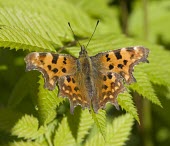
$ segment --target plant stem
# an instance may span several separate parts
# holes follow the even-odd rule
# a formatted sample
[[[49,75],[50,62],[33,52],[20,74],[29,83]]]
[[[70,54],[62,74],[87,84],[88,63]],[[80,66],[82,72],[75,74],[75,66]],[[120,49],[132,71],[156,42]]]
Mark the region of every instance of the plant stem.
[[[120,12],[121,18],[122,30],[124,34],[128,36],[128,14],[127,1],[125,0],[120,0]]]
[[[152,135],[152,126],[151,111],[151,106],[149,101],[148,100],[144,100],[143,105],[143,116],[142,121],[144,130],[143,128],[143,138],[144,146],[153,146]],[[147,10],[148,6],[147,8],[148,4],[148,1],[146,0],[142,0],[143,6],[143,21],[144,25],[143,23],[144,31],[144,39],[147,40],[148,40],[148,34],[149,36],[148,29],[149,31],[148,26],[148,8]]]

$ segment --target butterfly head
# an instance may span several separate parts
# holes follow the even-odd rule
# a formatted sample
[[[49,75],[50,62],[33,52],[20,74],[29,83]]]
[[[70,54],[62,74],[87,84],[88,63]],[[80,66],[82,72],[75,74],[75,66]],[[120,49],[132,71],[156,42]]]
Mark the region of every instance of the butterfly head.
[[[81,45],[81,51],[79,53],[80,58],[82,56],[87,56],[88,52],[87,54],[86,47],[83,45]]]

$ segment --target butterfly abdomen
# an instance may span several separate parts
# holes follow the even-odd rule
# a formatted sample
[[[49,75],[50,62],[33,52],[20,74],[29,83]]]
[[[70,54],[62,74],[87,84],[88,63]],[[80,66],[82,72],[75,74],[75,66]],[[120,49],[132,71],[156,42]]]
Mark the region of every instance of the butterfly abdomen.
[[[92,64],[91,60],[89,56],[86,55],[77,61],[81,62],[79,63],[79,67],[78,67],[80,71],[81,76],[81,80],[84,81],[84,90],[87,90],[84,92],[88,93],[85,95],[88,96],[89,100],[90,98],[91,100],[96,93],[96,90],[94,85],[93,72]]]

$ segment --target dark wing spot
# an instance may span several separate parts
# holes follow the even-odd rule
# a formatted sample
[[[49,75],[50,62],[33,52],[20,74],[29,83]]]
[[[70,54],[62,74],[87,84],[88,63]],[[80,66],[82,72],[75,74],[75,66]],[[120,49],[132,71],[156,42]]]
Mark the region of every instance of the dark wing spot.
[[[66,61],[64,59],[63,63],[66,64]]]
[[[64,59],[65,62],[67,60],[65,56]]]
[[[107,80],[106,76],[104,76],[103,79],[105,82]]]
[[[62,70],[63,73],[66,73],[66,69],[64,67]]]
[[[121,52],[115,52],[115,55],[117,59],[122,59],[122,57],[120,53]]]
[[[107,85],[102,85],[102,88],[106,90],[108,87]]]
[[[126,65],[128,61],[127,60],[123,60],[124,65]]]
[[[71,80],[70,76],[66,76],[68,82],[72,81]]]
[[[109,55],[110,54],[106,54],[107,61],[109,61],[110,60]]]
[[[112,74],[109,74],[107,75],[109,79],[112,79]]]
[[[77,92],[79,89],[80,88],[76,87],[73,89]]]
[[[107,61],[111,60],[109,59],[111,58],[107,58]]]
[[[56,69],[55,67],[52,71],[55,73],[59,72],[58,71],[57,67]]]
[[[110,70],[114,68],[115,67],[111,64],[110,63],[109,68]]]
[[[111,82],[111,86],[112,88],[116,86],[117,85],[113,82]]]
[[[52,54],[53,57],[52,62],[53,64],[57,64],[58,56],[58,54]]]
[[[40,60],[41,64],[44,65],[45,64],[43,60]]]
[[[75,83],[74,77],[73,79],[72,77],[72,82]]]
[[[131,59],[133,59],[134,58],[134,54],[132,54],[130,58]]]
[[[122,69],[123,67],[123,65],[122,64],[118,64],[118,66],[117,67]]]
[[[51,65],[49,65],[47,66],[50,71],[51,69]]]

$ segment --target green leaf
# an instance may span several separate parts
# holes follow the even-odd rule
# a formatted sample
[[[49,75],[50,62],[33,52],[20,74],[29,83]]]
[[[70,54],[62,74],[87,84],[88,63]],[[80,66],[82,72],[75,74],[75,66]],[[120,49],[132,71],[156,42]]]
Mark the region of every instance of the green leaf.
[[[102,135],[105,140],[106,132],[106,111],[104,110],[100,110],[102,109],[98,110],[98,113],[94,113],[93,108],[91,111],[92,117],[96,125],[99,130],[99,131]]]
[[[124,92],[126,93],[119,94],[118,98],[117,98],[119,105],[129,113],[140,123],[136,107],[134,105],[134,101],[133,103],[132,97],[128,92]]]
[[[56,113],[56,109],[59,105],[61,103],[64,101],[64,98],[58,97],[58,91],[57,87],[52,91],[50,91],[44,88],[44,81],[41,76],[39,82],[40,85],[39,86],[38,98],[37,101],[37,105],[39,116],[40,124],[47,124],[53,120],[56,116],[57,112]]]
[[[112,123],[111,124],[107,123],[106,132],[106,140],[103,139],[101,133],[96,133],[92,136],[86,141],[85,146],[94,146],[98,145],[103,146],[108,146],[112,145],[117,146],[123,146],[128,139],[129,134],[130,136],[130,132],[132,128],[132,126],[134,121],[131,115],[130,114],[126,114],[124,115],[114,119]]]
[[[74,138],[77,140],[77,135],[78,131],[80,124],[79,126],[81,117],[82,110],[80,106],[79,106],[75,108],[74,113],[75,114],[71,114],[70,111],[69,111],[67,115],[69,117],[67,118],[70,129]]]
[[[98,27],[99,27],[99,30],[102,26],[102,32],[106,32],[121,33],[121,29],[119,24],[119,20],[117,19],[113,19],[111,18],[116,18],[118,14],[118,7],[114,6],[110,7],[108,4],[108,2],[101,0],[92,0],[94,1],[88,0],[69,0],[67,1],[73,4],[78,8],[80,8],[88,14],[88,15],[98,19],[102,21],[101,22]],[[97,2],[97,6],[96,8],[96,4]],[[102,12],[101,10],[102,8]],[[110,21],[111,20],[113,21]],[[102,23],[103,22],[105,23]],[[108,25],[105,25],[106,24]]]
[[[7,48],[8,47],[12,49],[14,49],[15,47],[16,50],[21,49],[25,50],[27,49],[31,51],[42,51],[47,49],[49,51],[55,51],[54,47],[46,40],[40,36],[33,33],[31,33],[25,30],[23,30],[17,27],[13,26],[7,26],[1,25],[0,28],[0,41],[1,47]]]
[[[71,146],[76,144],[76,142],[71,132],[68,124],[67,119],[65,116],[62,121],[59,125],[58,129],[55,133],[54,140],[54,146],[65,146],[63,145]]]
[[[53,144],[54,135],[56,131],[56,127],[57,127],[59,122],[58,121],[56,118],[55,120],[54,120],[48,124],[45,128],[46,130],[44,136],[45,139],[41,139],[47,142],[48,144],[48,146],[52,146]]]
[[[33,142],[29,141],[31,142],[19,141],[21,142],[15,142],[11,143],[13,142],[7,144],[9,145],[6,146],[49,146],[47,144],[43,144],[38,142]]]
[[[154,103],[162,107],[162,106],[157,96],[156,95],[152,85],[148,78],[147,74],[136,68],[135,76],[137,81],[137,83],[134,83],[129,86],[133,89],[133,90],[138,92],[138,93],[144,97],[145,97]]]
[[[28,0],[23,2],[22,0],[17,0],[18,4],[17,6],[15,1],[10,0],[6,3],[1,1],[2,12],[1,15],[2,20],[1,24],[9,26],[19,26],[17,27],[23,30],[29,30],[30,33],[36,34],[40,36],[46,40],[48,40],[54,44],[57,45],[61,46],[61,40],[68,41],[73,40],[72,34],[67,24],[69,21],[74,27],[74,32],[79,35],[89,34],[94,29],[93,24],[95,24],[93,20],[85,13],[79,8],[74,9],[76,8],[71,4],[63,1],[58,1],[56,4],[56,1],[51,0],[47,5],[45,0],[42,0],[40,4],[38,1],[34,1],[34,6],[32,1]],[[6,19],[6,16],[8,16],[8,19]],[[27,7],[27,10],[24,8]],[[7,10],[4,8],[8,8]]]
[[[128,138],[130,134],[134,121],[133,117],[129,114],[125,114],[125,115],[119,117],[115,119],[111,125],[108,125],[107,130],[107,145],[121,146],[125,145],[125,142],[130,138]]]
[[[85,142],[85,146],[94,146],[98,145],[101,146],[105,146],[106,144],[106,142],[103,137],[101,133],[102,132],[98,132],[98,129],[95,125],[92,132],[91,130],[91,132],[90,135],[91,133],[90,138],[89,136]],[[106,137],[107,139],[107,136]]]
[[[84,109],[86,110],[82,110],[80,121],[77,135],[77,142],[78,144],[82,143],[85,139],[85,138],[90,132],[89,130],[91,129],[94,123],[94,122],[92,118],[91,114],[90,114],[88,109]]]
[[[36,118],[31,115],[32,116],[28,115],[23,115],[25,116],[21,116],[23,117],[17,121],[18,122],[14,124],[16,125],[12,128],[11,133],[11,134],[20,137],[18,138],[31,139],[36,139],[41,136],[45,133],[45,129],[42,127],[39,128],[39,126],[37,118]]]

